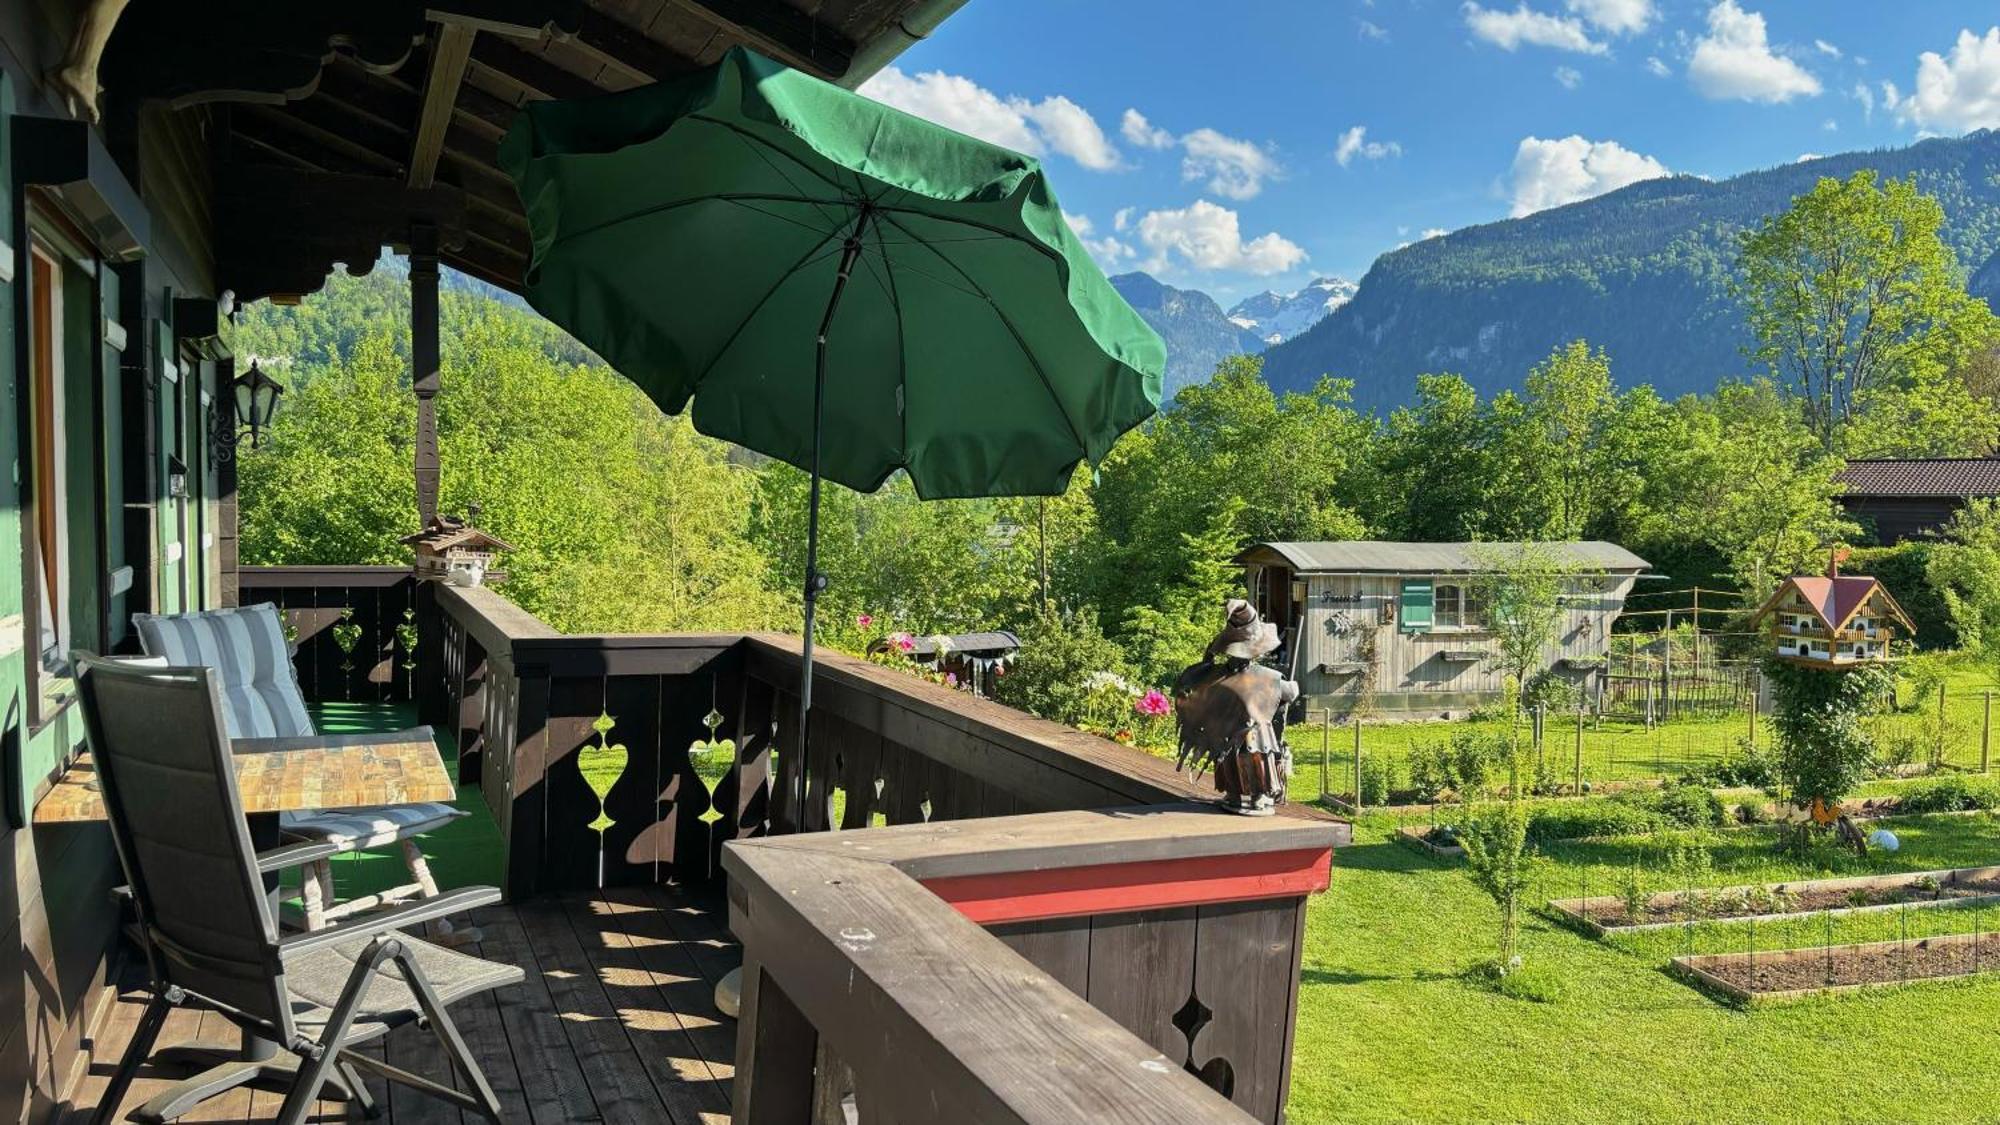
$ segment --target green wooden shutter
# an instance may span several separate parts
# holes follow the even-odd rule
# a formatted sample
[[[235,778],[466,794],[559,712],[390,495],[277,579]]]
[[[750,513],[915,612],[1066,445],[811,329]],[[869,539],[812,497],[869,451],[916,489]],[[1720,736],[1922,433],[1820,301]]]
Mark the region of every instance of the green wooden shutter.
[[[1406,633],[1430,632],[1434,621],[1434,589],[1431,579],[1404,579],[1401,588],[1399,624],[1402,631]]]

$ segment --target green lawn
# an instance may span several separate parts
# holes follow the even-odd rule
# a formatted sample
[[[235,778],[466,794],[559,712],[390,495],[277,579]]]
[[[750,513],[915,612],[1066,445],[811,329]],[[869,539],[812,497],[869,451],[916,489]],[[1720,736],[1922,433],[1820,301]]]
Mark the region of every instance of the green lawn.
[[[1356,845],[1337,854],[1332,888],[1309,907],[1290,1108],[1293,1121],[1410,1120],[1682,1121],[1703,1120],[1992,1120],[2000,1100],[2000,975],[1971,981],[1907,986],[1858,996],[1744,1010],[1720,1004],[1663,972],[1673,955],[1814,944],[1826,939],[1825,920],[1815,916],[1789,928],[1709,923],[1604,943],[1532,914],[1524,924],[1523,951],[1531,966],[1556,980],[1562,994],[1551,1004],[1509,999],[1459,979],[1462,969],[1492,954],[1498,912],[1458,868],[1387,841],[1394,820],[1369,816],[1356,830]],[[1905,844],[1896,855],[1802,864],[1778,856],[1766,829],[1716,835],[1714,885],[2000,862],[2000,818],[1981,816],[1911,818],[1894,823]],[[1612,892],[1615,876],[1636,861],[1654,865],[1665,840],[1639,837],[1555,848],[1533,900]],[[1974,928],[1992,929],[2000,912],[1920,911],[1881,913],[1835,925],[1834,941],[1866,940]]]

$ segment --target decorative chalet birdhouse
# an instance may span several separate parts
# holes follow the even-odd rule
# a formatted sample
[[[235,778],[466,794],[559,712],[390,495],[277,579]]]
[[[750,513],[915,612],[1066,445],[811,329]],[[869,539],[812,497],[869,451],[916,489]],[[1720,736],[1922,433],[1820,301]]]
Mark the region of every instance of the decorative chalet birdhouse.
[[[454,586],[475,587],[483,584],[484,576],[499,552],[512,549],[509,544],[471,525],[468,520],[442,515],[433,518],[423,531],[402,538],[401,542],[412,546],[415,554],[414,569],[418,579],[440,580]]]
[[[1871,576],[1839,574],[1839,565],[1846,552],[1835,551],[1825,575],[1788,577],[1757,613],[1753,624],[1769,623],[1776,656],[1803,665],[1836,669],[1889,659],[1893,640],[1914,635],[1914,623],[1881,583]]]

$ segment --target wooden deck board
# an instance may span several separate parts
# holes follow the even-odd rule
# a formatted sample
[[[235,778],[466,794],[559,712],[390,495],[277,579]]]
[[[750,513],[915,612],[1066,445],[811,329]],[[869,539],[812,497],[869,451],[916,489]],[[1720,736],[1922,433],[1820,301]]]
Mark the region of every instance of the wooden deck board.
[[[502,1103],[504,1119],[545,1125],[582,1121],[702,1124],[727,1121],[734,1026],[712,1010],[712,981],[662,916],[682,902],[673,890],[659,894],[615,891],[624,908],[599,895],[487,908],[475,916],[485,940],[467,951],[526,969],[524,985],[461,1001],[450,1010]],[[99,1030],[96,1062],[71,1094],[69,1122],[87,1121],[143,1010],[145,995],[133,979]],[[388,1125],[435,1125],[473,1120],[474,1116],[409,1090],[369,1080]],[[366,1051],[433,1078],[443,1078],[449,1069],[430,1032],[407,1026]],[[243,1090],[209,1101],[182,1120],[193,1122],[272,1122],[282,1101],[281,1091]],[[215,1015],[184,1009],[170,1014],[157,1046],[234,1037],[234,1029]],[[139,1070],[119,1117],[186,1074],[149,1063]],[[701,960],[713,971],[730,954],[725,935],[703,930]],[[324,1099],[313,1117],[319,1121],[361,1121],[359,1112],[344,1103]],[[689,926],[707,926],[715,911],[693,907]]]

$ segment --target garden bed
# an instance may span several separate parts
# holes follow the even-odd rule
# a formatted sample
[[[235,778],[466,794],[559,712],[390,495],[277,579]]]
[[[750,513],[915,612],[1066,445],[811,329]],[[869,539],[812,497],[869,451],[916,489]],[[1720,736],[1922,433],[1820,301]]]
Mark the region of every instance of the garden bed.
[[[1703,987],[1744,1002],[1763,1003],[1922,981],[1958,978],[2000,969],[2000,934],[1974,933],[1843,946],[1754,953],[1733,953],[1675,957],[1671,963],[1674,971]]]
[[[1437,842],[1432,839],[1433,827],[1426,825],[1403,826],[1397,830],[1396,839],[1410,846],[1440,859],[1459,859],[1465,857],[1464,849],[1456,844]]]
[[[1604,896],[1549,901],[1548,906],[1563,922],[1597,936],[1672,927],[1691,921],[1770,921],[1805,915],[1843,915],[1910,907],[1974,906],[2000,901],[2000,867],[1980,867],[1700,889],[1651,894],[1635,919],[1621,896]]]

